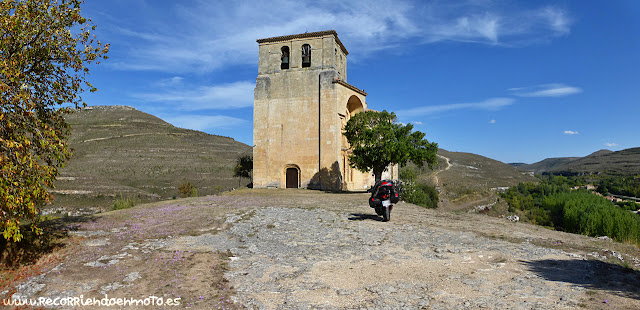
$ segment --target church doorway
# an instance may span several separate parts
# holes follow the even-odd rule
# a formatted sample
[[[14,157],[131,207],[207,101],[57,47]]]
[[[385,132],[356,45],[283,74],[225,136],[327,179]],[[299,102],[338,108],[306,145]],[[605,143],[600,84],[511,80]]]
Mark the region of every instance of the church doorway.
[[[298,168],[290,167],[286,169],[286,188],[298,188],[299,178],[299,172]]]

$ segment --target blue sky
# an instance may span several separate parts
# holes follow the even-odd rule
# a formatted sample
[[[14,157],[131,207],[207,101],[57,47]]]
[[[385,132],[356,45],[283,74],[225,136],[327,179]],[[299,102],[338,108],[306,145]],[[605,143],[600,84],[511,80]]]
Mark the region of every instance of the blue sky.
[[[505,162],[535,162],[549,157],[584,156],[601,149],[618,150],[640,146],[640,1],[496,1],[484,0],[454,1],[288,1],[242,1],[86,0],[82,13],[98,26],[96,33],[100,40],[111,44],[108,60],[91,68],[90,79],[100,92],[83,95],[89,105],[128,105],[161,118],[177,126],[230,137],[252,146],[252,108],[258,57],[257,39],[283,35],[335,29],[348,51],[348,82],[368,92],[367,103],[371,109],[395,111],[402,123],[411,123],[444,149],[478,154]]]

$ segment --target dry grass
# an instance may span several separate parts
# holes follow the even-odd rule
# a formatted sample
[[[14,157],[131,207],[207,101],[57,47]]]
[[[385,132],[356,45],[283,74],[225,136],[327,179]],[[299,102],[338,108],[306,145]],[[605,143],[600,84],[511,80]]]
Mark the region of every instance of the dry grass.
[[[233,139],[175,127],[151,115],[126,107],[93,107],[68,116],[72,131],[69,142],[75,154],[61,172],[61,176],[56,183],[54,206],[75,207],[109,207],[117,195],[132,197],[142,202],[147,202],[179,196],[178,187],[184,179],[190,182],[197,188],[198,194],[202,196],[218,193],[238,186],[238,179],[233,177],[232,168],[239,156],[250,152],[250,147]],[[241,180],[241,187],[247,184],[249,180]]]

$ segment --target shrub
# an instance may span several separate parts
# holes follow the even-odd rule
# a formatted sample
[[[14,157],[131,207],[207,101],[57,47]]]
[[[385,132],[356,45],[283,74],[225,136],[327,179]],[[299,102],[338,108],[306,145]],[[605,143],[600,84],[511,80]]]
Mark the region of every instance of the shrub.
[[[433,187],[427,184],[415,182],[417,175],[415,171],[410,169],[404,169],[400,171],[400,178],[403,180],[400,193],[402,199],[407,202],[429,208],[437,208],[439,199],[437,190]]]
[[[180,196],[181,197],[197,197],[198,195],[197,190],[198,189],[189,182],[185,178],[182,183],[178,188]]]
[[[131,197],[125,197],[120,194],[114,201],[112,205],[111,210],[118,210],[130,208],[134,207],[136,203],[135,199]]]
[[[425,192],[414,184],[405,187],[405,192],[402,196],[402,199],[407,202],[426,207],[431,205],[431,201]]]
[[[436,208],[438,207],[439,197],[438,192],[435,187],[425,184],[420,183],[418,186],[427,196],[429,199],[430,203],[426,205],[425,206],[429,208]]]

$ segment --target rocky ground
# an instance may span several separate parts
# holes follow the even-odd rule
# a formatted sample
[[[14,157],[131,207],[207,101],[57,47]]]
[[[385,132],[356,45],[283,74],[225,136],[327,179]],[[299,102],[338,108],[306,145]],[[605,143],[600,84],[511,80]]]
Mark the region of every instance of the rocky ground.
[[[242,190],[225,195],[163,202],[105,214],[78,222],[65,248],[54,254],[60,257],[50,268],[5,290],[2,295],[22,298],[83,296],[87,298],[117,297],[142,298],[148,296],[162,297],[164,302],[178,298],[179,308],[209,309],[224,308],[289,309],[421,309],[640,309],[640,250],[635,246],[554,231],[539,227],[476,214],[444,212],[401,203],[394,207],[391,222],[384,222],[368,207],[366,194],[334,194],[302,190]]]

